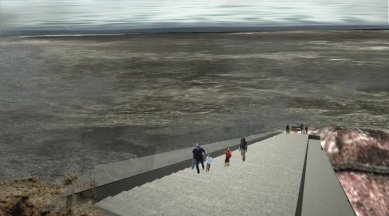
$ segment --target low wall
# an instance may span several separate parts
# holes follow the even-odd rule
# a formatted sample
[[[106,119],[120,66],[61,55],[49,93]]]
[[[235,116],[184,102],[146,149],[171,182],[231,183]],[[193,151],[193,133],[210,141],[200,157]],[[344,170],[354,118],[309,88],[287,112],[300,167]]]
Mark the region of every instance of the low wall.
[[[320,139],[309,139],[307,149],[308,150],[304,170],[306,170],[304,177],[305,179],[302,192],[303,192],[301,203],[300,215],[304,216],[317,215],[347,216],[354,216],[356,215],[330,163],[326,154],[322,149],[320,142]]]

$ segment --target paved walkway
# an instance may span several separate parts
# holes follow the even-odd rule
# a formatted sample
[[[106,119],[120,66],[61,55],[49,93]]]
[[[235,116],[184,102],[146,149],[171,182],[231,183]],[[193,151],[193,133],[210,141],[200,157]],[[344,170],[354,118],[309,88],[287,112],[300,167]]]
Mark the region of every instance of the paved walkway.
[[[296,208],[308,138],[307,135],[295,134],[281,134],[249,146],[246,161],[242,163],[239,151],[234,151],[229,167],[224,167],[224,156],[216,157],[210,173],[202,172],[198,174],[191,167],[154,181],[121,193],[113,197],[109,197],[97,203],[96,206],[118,215],[181,215],[284,215],[295,215]]]
[[[186,148],[143,157],[130,159],[122,161],[99,165],[95,166],[93,170],[79,177],[72,190],[67,193],[71,194],[90,189],[92,180],[96,183],[96,187],[100,186],[141,174],[146,172],[178,163],[191,158],[191,152],[193,147]],[[203,146],[207,152],[213,152],[228,147],[239,144],[240,138],[207,144]],[[245,137],[248,142],[255,140],[262,139],[263,137],[267,137],[280,132],[269,132]]]

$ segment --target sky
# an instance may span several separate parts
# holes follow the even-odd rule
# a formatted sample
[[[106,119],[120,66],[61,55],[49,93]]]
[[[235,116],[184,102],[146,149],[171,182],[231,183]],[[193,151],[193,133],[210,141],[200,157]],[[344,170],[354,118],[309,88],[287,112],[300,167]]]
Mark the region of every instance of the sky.
[[[124,29],[162,28],[203,26],[208,27],[261,26],[272,26],[297,25],[301,26],[318,25],[388,25],[388,0],[302,0],[298,1],[286,0],[282,1],[276,0],[158,0],[133,0],[129,1],[115,0],[79,0],[75,1],[65,0],[0,0],[0,31],[8,31],[26,29],[48,29],[67,30],[98,29],[103,30]]]

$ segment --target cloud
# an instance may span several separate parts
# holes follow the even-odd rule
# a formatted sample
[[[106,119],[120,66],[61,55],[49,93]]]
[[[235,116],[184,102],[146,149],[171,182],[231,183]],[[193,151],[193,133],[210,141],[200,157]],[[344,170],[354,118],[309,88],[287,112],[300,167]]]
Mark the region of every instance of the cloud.
[[[196,1],[186,0],[177,1],[167,0],[151,0],[147,1],[139,0],[128,1],[116,0],[81,0],[76,2],[68,0],[55,1],[43,0],[26,0],[22,1],[10,0],[1,0],[1,16],[0,25],[12,28],[45,28],[65,26],[69,28],[82,28],[102,26],[133,28],[152,26],[163,26],[172,27],[198,23],[209,24],[215,23],[227,25],[234,23],[238,23],[250,25],[267,25],[276,23],[288,25],[321,24],[369,24],[386,25],[388,21],[387,1],[381,0],[361,0],[357,1],[347,0],[342,2],[331,0],[317,0],[293,1],[289,0],[281,2],[274,0],[263,1],[245,0],[241,1],[203,0]]]

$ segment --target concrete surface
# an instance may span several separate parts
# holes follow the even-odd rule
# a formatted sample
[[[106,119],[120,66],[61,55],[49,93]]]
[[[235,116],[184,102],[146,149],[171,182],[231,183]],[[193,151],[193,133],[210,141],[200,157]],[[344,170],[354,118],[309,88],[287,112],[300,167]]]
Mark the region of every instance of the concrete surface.
[[[355,214],[342,188],[324,151],[321,149],[320,140],[314,140],[310,139],[309,141],[308,152],[303,199],[302,212],[302,216],[322,215],[341,216],[351,216]]]
[[[173,165],[192,158],[192,151],[193,147],[181,149],[149,156],[132,159],[111,163],[98,165],[93,169],[93,173],[89,172],[79,177],[79,179],[73,189],[68,193],[75,193],[89,189],[92,181],[96,182],[95,186],[98,187],[138,175],[154,170]],[[209,153],[218,151],[227,147],[236,146],[240,143],[240,138],[228,140],[202,145],[208,154]],[[247,142],[251,143],[257,140],[264,139],[270,136],[275,135],[282,132],[278,131],[279,132],[271,132],[253,135],[246,137]]]
[[[295,215],[296,206],[298,197],[308,137],[300,134],[281,134],[251,145],[248,150],[246,161],[241,161],[240,152],[234,151],[229,168],[224,166],[224,156],[216,157],[209,173],[203,171],[199,174],[190,168],[185,169],[143,185],[121,193],[115,196],[107,198],[97,203],[95,206],[118,215],[237,215]]]

